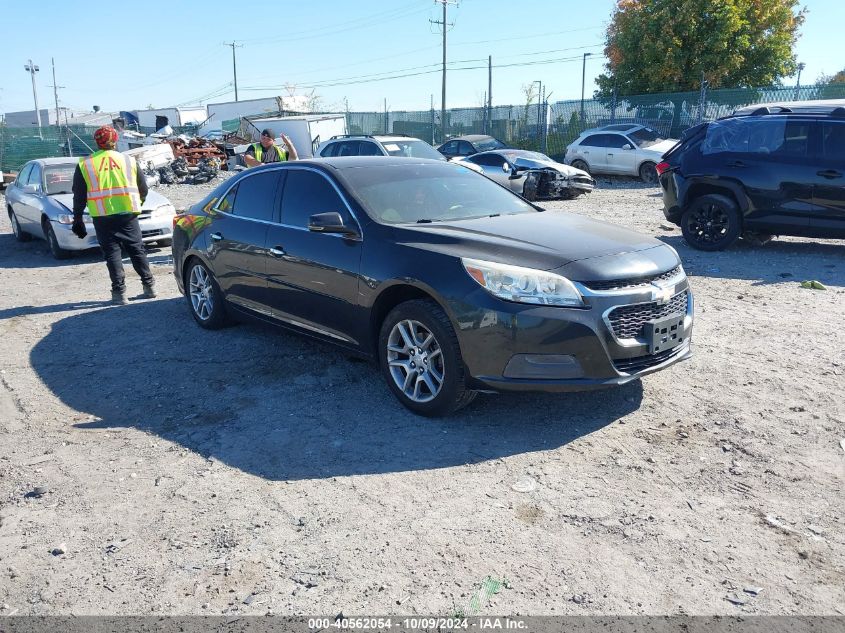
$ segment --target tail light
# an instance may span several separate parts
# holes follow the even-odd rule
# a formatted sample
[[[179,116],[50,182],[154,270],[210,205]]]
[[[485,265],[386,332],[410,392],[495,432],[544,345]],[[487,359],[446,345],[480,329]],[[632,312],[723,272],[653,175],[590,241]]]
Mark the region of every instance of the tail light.
[[[657,164],[655,169],[658,175],[659,176],[668,171],[671,167],[670,163],[664,161]]]

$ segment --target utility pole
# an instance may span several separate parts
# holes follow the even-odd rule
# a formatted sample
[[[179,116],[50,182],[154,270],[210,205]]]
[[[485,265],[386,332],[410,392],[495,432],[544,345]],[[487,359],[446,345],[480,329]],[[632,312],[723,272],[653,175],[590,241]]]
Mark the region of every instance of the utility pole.
[[[488,55],[488,80],[487,103],[487,107],[488,113],[487,117],[488,123],[488,134],[492,134],[492,55]]]
[[[36,117],[39,133],[39,137],[43,140],[42,131],[42,127],[39,107],[38,102],[35,78],[35,73],[39,71],[39,67],[33,64],[32,60],[30,58],[25,66],[25,70],[31,74],[32,85]]]
[[[235,49],[244,46],[242,45],[236,45],[236,41],[229,43],[224,43],[224,45],[232,47],[233,65],[234,87],[235,99],[236,103],[238,100],[237,72],[236,67],[236,60]]]
[[[440,25],[442,28],[442,84],[441,107],[441,140],[446,141],[446,67],[447,27],[454,25],[447,23],[447,8],[449,4],[455,4],[455,2],[448,0],[433,0],[437,3],[442,4],[443,10],[443,16],[442,21],[430,21],[431,23]]]
[[[801,62],[797,66],[798,71],[794,99],[792,99],[798,101],[798,97],[800,88],[800,78],[802,70],[805,68],[805,63]]]
[[[60,129],[61,125],[60,123],[57,90],[60,88],[65,88],[65,86],[58,86],[56,81],[55,68],[54,58],[51,58],[53,79],[53,85],[51,86],[54,90],[54,95],[56,114],[56,127]]]
[[[580,115],[581,121],[583,124],[585,117],[584,103],[585,93],[585,74],[586,58],[593,54],[591,53],[587,52],[583,54],[582,69],[582,87],[581,100]]]

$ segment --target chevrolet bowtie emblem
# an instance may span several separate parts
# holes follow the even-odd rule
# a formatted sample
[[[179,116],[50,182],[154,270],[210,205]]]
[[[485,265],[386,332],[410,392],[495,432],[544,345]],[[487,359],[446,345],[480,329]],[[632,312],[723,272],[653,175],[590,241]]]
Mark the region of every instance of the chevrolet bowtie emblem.
[[[665,287],[652,283],[652,300],[659,305],[665,305],[671,300],[674,288],[675,287]]]

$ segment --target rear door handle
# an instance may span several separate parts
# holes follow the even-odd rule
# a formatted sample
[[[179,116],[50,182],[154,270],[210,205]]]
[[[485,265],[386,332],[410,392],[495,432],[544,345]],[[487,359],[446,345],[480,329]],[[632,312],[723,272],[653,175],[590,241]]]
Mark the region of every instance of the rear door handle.
[[[222,240],[223,238],[222,234],[218,232],[217,232],[210,234],[211,239],[218,241]]]
[[[825,170],[817,172],[817,175],[821,176],[828,179],[832,179],[842,177],[843,173],[835,170]]]
[[[282,247],[278,246],[276,246],[269,249],[270,254],[274,256],[275,257],[281,257],[285,256],[285,252]]]
[[[727,165],[728,167],[743,168],[747,165],[743,162],[738,160],[736,161],[728,162]]]

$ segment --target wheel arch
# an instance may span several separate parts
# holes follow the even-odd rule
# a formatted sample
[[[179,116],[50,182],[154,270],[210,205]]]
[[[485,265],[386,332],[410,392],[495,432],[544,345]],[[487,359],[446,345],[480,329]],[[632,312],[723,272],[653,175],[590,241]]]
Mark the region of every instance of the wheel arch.
[[[705,195],[714,194],[726,196],[735,202],[743,215],[748,209],[748,202],[747,197],[743,195],[741,186],[735,183],[728,181],[720,181],[718,185],[711,182],[692,180],[687,186],[682,196],[680,205],[685,211],[694,200]]]
[[[385,319],[392,309],[404,302],[420,299],[433,301],[452,319],[451,312],[445,302],[439,299],[433,289],[420,283],[409,283],[403,280],[395,282],[384,288],[377,296],[370,309],[370,317],[368,326],[369,340],[369,350],[377,359],[378,355],[378,344],[379,332]]]

